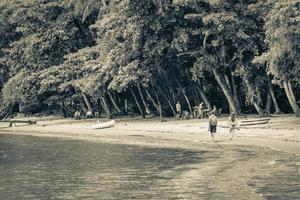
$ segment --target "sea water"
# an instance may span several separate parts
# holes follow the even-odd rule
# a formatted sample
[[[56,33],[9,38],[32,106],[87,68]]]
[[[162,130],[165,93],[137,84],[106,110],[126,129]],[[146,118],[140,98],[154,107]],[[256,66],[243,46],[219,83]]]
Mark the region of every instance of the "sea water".
[[[137,146],[89,142],[81,140],[68,140],[60,138],[47,138],[43,137],[7,135],[2,134],[0,138],[0,200],[37,199],[240,199],[241,195],[249,199],[263,198],[270,199],[296,199],[300,196],[299,185],[299,158],[294,156],[280,160],[278,156],[270,152],[273,162],[255,167],[252,162],[259,162],[266,155],[260,157],[260,153],[251,148],[239,147],[230,147],[205,145],[197,150],[169,148],[154,148],[143,146]],[[243,167],[243,163],[250,168]],[[253,172],[246,172],[253,169]]]

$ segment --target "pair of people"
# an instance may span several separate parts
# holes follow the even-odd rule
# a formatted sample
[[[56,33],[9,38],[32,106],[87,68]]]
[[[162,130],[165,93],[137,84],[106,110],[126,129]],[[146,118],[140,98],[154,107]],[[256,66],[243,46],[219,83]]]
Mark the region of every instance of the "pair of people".
[[[79,110],[76,110],[74,114],[74,118],[77,120],[81,119],[81,114]],[[86,114],[86,118],[93,118],[92,111],[90,110],[88,110]]]
[[[235,135],[235,129],[238,129],[238,124],[234,113],[231,113],[231,114],[228,120],[227,125],[229,127],[230,141],[232,140]],[[215,113],[212,113],[209,118],[209,129],[213,142],[214,140],[214,134],[216,134],[217,128],[217,115],[216,117]]]

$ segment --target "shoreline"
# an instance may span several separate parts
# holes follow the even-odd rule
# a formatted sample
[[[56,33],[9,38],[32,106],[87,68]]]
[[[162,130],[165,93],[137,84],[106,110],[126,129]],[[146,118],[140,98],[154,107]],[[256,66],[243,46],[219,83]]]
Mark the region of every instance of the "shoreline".
[[[189,151],[199,156],[200,160],[183,164],[177,163],[174,167],[160,169],[156,172],[157,188],[168,185],[173,191],[169,194],[174,194],[174,188],[180,189],[180,193],[184,199],[246,199],[267,199],[287,197],[294,200],[298,193],[288,192],[298,188],[300,152],[299,120],[291,117],[274,119],[270,124],[242,128],[237,134],[233,141],[229,141],[228,128],[224,128],[227,118],[219,119],[218,133],[216,137],[216,142],[212,142],[208,131],[207,119],[201,120],[183,120],[177,121],[173,119],[162,123],[158,119],[140,120],[117,120],[115,127],[106,129],[95,130],[91,129],[91,125],[95,124],[96,120],[84,120],[76,121],[71,119],[41,120],[35,125],[20,126],[0,129],[0,135],[21,135],[43,137],[47,138],[25,138],[31,149],[37,145],[37,149],[44,149],[46,153],[54,151],[45,144],[56,144],[61,145],[60,150],[65,148],[69,151],[82,151],[85,156],[88,151],[92,157],[102,143],[111,144],[125,155],[133,158],[137,156],[139,164],[143,163],[141,157],[147,150],[153,156],[153,152],[159,152],[158,157],[165,159],[166,164],[173,161],[163,152],[173,152],[173,156],[188,159],[193,159],[181,153],[177,154],[178,150]],[[93,151],[79,148],[82,144],[96,147]],[[64,140],[71,141],[75,140],[76,146],[64,146]],[[134,149],[138,148],[137,155],[131,155],[125,149]],[[155,160],[161,162],[156,156],[150,158]],[[153,194],[156,190],[150,190],[149,193]],[[127,145],[124,148],[117,145]],[[22,143],[23,139],[16,138]],[[100,144],[95,146],[92,142]],[[96,156],[102,157],[102,153]],[[96,173],[97,177],[102,173]]]
[[[294,154],[300,156],[300,119],[290,116],[284,116],[271,118],[271,122],[266,125],[258,125],[242,128],[236,132],[236,136],[233,141],[229,141],[228,127],[226,129],[226,117],[220,118],[218,124],[218,132],[215,138],[217,142],[213,143],[207,130],[207,119],[180,120],[170,119],[166,122],[160,122],[159,118],[149,119],[116,119],[116,126],[112,128],[93,130],[90,126],[96,123],[97,119],[85,120],[61,119],[38,119],[36,125],[30,125],[7,128],[0,128],[0,134],[5,134],[28,135],[43,137],[52,137],[112,143],[135,145],[142,145],[159,147],[192,148],[199,146],[203,143],[213,145],[234,145],[267,147],[277,151],[282,151]]]

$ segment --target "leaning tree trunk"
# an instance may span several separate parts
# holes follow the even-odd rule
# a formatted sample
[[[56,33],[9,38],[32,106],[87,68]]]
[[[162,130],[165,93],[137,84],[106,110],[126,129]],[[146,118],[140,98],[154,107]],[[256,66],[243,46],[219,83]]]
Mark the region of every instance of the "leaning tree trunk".
[[[177,84],[178,84],[179,87],[188,105],[188,107],[191,115],[193,113],[190,103],[190,102],[187,96],[186,91],[182,86],[178,80],[176,79],[175,79]]]
[[[81,92],[82,95],[84,99],[85,103],[88,108],[88,110],[92,111],[92,107],[89,100],[87,96],[84,92]]]
[[[231,91],[232,94],[232,88],[228,78],[229,79],[227,75],[224,75],[225,81],[226,81],[226,83],[230,91]],[[232,113],[232,111],[231,108],[229,108],[230,109],[230,113]],[[233,96],[234,97],[234,96]],[[235,98],[234,99],[235,99]]]
[[[80,106],[83,112],[86,113],[87,111],[87,110],[83,103],[80,103]]]
[[[139,102],[138,101],[137,97],[132,88],[130,88],[130,91],[132,95],[133,96],[137,106],[138,106],[139,110],[141,114],[142,118],[145,118],[145,115],[141,106]]]
[[[156,99],[158,103],[158,107],[160,119],[162,120],[163,116],[163,113],[161,103],[159,99],[158,95],[156,91],[154,91],[155,93]]]
[[[173,113],[174,117],[176,116],[176,112],[172,103],[170,99],[168,99],[168,98],[162,89],[158,86],[157,87],[158,89],[161,94],[165,99],[169,105]]]
[[[209,101],[202,88],[200,87],[202,86],[196,86],[196,88],[198,91],[201,97],[208,109],[208,110],[212,110],[212,107]]]
[[[269,91],[271,95],[273,102],[273,104],[275,108],[275,113],[273,114],[278,114],[283,112],[281,111],[277,102],[275,94],[270,80],[268,82]]]
[[[102,105],[107,115],[107,118],[111,118],[112,116],[111,111],[110,110],[105,96],[104,96],[100,97],[101,102],[100,100],[101,103],[102,101]]]
[[[293,97],[293,91],[289,89],[291,89],[291,86],[288,85],[291,84],[286,81],[283,82],[283,83],[286,94],[289,102],[291,106],[294,113],[295,113],[296,117],[300,117],[300,110],[298,106],[296,101],[294,101],[295,99],[295,97]]]
[[[237,86],[236,81],[234,77],[234,75],[231,68],[230,67],[230,72],[231,78],[233,95],[235,100],[236,101],[239,113],[241,113],[241,106],[238,93],[237,90]]]
[[[109,97],[114,106],[117,111],[118,114],[122,114],[123,112],[119,106],[117,104],[115,100],[110,92],[111,91],[107,91]]]
[[[213,73],[224,94],[226,97],[230,107],[231,111],[237,114],[240,114],[236,103],[232,94],[226,82],[224,77],[219,73],[218,73],[216,69],[212,68]]]
[[[125,112],[128,113],[128,102],[127,97],[124,102],[124,104]]]
[[[139,83],[137,83],[138,90],[143,104],[145,108],[147,114],[152,114],[153,113],[147,104],[143,94]]]
[[[265,110],[269,115],[271,113],[272,99],[271,95],[269,90],[268,89],[267,99],[265,109]]]
[[[255,97],[253,97],[251,101],[252,105],[254,106],[256,110],[259,115],[263,115],[264,114],[263,110],[259,105],[259,104],[255,99]],[[246,85],[247,89],[249,92],[250,93],[254,93],[253,90],[253,89],[248,78],[246,77],[243,78],[243,79]]]
[[[288,86],[291,96],[291,97],[296,104],[297,106],[297,101],[294,93],[293,90],[291,83],[292,82],[288,82]]]
[[[158,112],[159,112],[159,106],[151,95],[147,88],[145,88],[145,91],[148,97]]]
[[[199,105],[199,102],[197,100],[197,93],[196,95],[195,90],[192,90],[192,97],[194,104],[195,105]]]

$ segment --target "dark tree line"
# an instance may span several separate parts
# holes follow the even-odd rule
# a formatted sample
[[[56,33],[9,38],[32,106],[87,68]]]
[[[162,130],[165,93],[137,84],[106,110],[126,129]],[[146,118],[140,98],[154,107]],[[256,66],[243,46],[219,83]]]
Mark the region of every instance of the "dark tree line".
[[[295,0],[254,0],[248,1],[232,0],[228,1],[206,0],[195,1],[191,0],[122,0],[118,1],[106,0],[73,0],[69,1],[57,0],[20,0],[0,2],[0,81],[2,114],[5,109],[16,109],[22,112],[55,112],[62,110],[66,116],[72,116],[76,109],[106,112],[106,116],[140,113],[141,116],[162,114],[166,116],[175,115],[175,105],[177,101],[181,102],[183,109],[192,113],[194,107],[203,102],[209,110],[214,105],[226,112],[268,114],[273,113],[292,112],[299,116],[300,50],[300,3]]]

